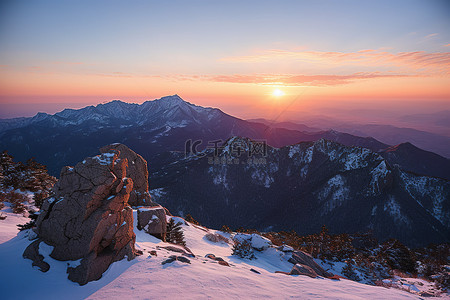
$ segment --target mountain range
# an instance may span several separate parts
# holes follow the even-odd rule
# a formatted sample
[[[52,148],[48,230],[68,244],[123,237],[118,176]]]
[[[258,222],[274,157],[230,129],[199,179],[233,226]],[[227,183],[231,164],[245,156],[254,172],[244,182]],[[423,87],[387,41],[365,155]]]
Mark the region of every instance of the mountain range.
[[[422,149],[436,153],[450,159],[450,128],[448,122],[445,122],[445,117],[449,116],[450,111],[444,111],[439,113],[431,114],[411,115],[403,116],[400,120],[408,120],[409,124],[420,124],[422,128],[427,128],[431,124],[440,124],[438,131],[426,131],[405,127],[401,127],[385,124],[362,124],[339,121],[318,116],[308,118],[294,122],[281,122],[271,121],[264,119],[253,119],[248,121],[263,123],[274,128],[282,128],[310,132],[315,132],[332,129],[353,135],[364,137],[372,137],[385,144],[394,145],[409,142]]]
[[[398,164],[405,169],[427,175],[450,179],[450,163],[448,159],[417,149],[408,154],[415,159],[407,161],[400,159],[403,155],[394,155],[397,149],[402,150],[402,146],[394,148],[371,137],[361,137],[332,130],[314,132],[300,131],[297,127],[284,128],[240,119],[227,114],[216,108],[205,108],[186,102],[177,95],[173,95],[152,101],[147,101],[140,105],[128,103],[116,100],[108,103],[77,109],[66,109],[53,115],[40,112],[32,118],[0,119],[0,150],[7,150],[18,160],[24,160],[33,157],[46,165],[52,175],[58,176],[61,168],[66,165],[72,165],[87,156],[94,155],[101,146],[117,142],[123,143],[140,153],[149,162],[150,168],[157,169],[184,156],[185,144],[187,140],[201,140],[200,150],[208,146],[208,142],[219,140],[224,141],[233,136],[242,136],[257,140],[264,140],[273,147],[283,147],[303,141],[315,141],[323,138],[341,143],[348,146],[359,146],[378,152],[389,148],[389,155],[384,156],[393,164]],[[422,164],[430,167],[423,168]]]
[[[188,213],[196,216],[200,222],[216,228],[226,224],[232,227],[254,228],[263,231],[292,229],[301,234],[310,234],[319,231],[324,224],[335,233],[370,231],[381,240],[395,237],[410,246],[422,246],[432,242],[448,242],[450,235],[450,181],[414,174],[391,165],[380,155],[362,147],[348,147],[341,144],[323,139],[313,142],[305,142],[280,148],[268,147],[267,153],[262,162],[257,160],[248,162],[249,152],[254,142],[246,138],[234,137],[227,141],[217,156],[212,149],[207,151],[201,157],[192,156],[173,163],[150,175],[154,199],[178,214]],[[242,147],[243,153],[229,152],[234,146]]]
[[[335,232],[352,232],[370,229],[380,240],[395,236],[409,245],[448,241],[450,220],[449,199],[450,160],[437,154],[423,150],[409,143],[390,145],[368,136],[363,137],[337,131],[295,126],[294,122],[275,125],[260,120],[246,121],[227,114],[216,108],[202,107],[186,102],[177,95],[173,95],[138,105],[117,100],[76,110],[66,109],[53,115],[40,113],[31,118],[0,120],[0,150],[7,150],[18,160],[25,160],[31,157],[48,166],[49,172],[57,177],[63,165],[73,165],[85,157],[95,155],[100,147],[117,142],[123,143],[141,155],[148,161],[151,191],[154,198],[170,210],[181,215],[190,213],[207,226],[215,227],[223,225],[253,227],[260,230],[294,230],[304,234],[317,232],[324,223]],[[249,156],[249,149],[262,143],[266,152],[260,161],[235,164],[233,153],[223,150],[233,148],[236,142],[242,146],[240,154]],[[200,143],[196,150],[186,157],[186,149],[197,141]],[[218,147],[213,150],[213,141]]]

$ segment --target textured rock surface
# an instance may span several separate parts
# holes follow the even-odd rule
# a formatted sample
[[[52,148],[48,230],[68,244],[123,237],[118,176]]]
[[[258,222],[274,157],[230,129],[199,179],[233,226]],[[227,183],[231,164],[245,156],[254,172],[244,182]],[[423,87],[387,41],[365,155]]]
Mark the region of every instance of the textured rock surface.
[[[292,269],[290,273],[290,275],[303,275],[315,278],[317,277],[317,273],[310,267],[305,265],[299,264],[295,264]]]
[[[167,225],[166,212],[164,208],[160,206],[155,207],[140,207],[137,211],[137,228],[140,230],[144,230],[148,233],[164,241],[166,237]]]
[[[85,159],[74,167],[64,167],[61,172],[60,179],[54,188],[54,196],[46,200],[43,205],[36,223],[39,240],[31,244],[24,252],[24,256],[33,260],[35,265],[37,260],[32,258],[39,258],[39,243],[43,242],[54,247],[50,255],[54,259],[65,261],[82,259],[77,267],[68,267],[69,279],[83,285],[90,281],[99,279],[110,264],[126,257],[130,260],[136,256],[135,243],[135,235],[133,231],[133,213],[131,208],[128,204],[128,200],[133,189],[133,180],[127,177],[128,159],[121,157],[120,150],[112,149],[108,152],[104,151],[101,155]]]
[[[101,148],[100,151],[102,153],[107,153],[113,150],[119,150],[119,159],[127,159],[128,165],[126,175],[127,177],[132,179],[134,187],[130,194],[128,202],[130,206],[153,206],[158,205],[152,202],[151,197],[148,191],[149,186],[148,183],[148,176],[147,161],[141,156],[130,149],[126,146],[120,143],[116,143]]]
[[[289,261],[294,264],[294,266],[291,272],[305,272],[312,275],[304,274],[301,275],[306,275],[314,277],[318,275],[327,278],[333,275],[324,270],[321,266],[316,263],[310,255],[302,251],[294,251]],[[310,273],[309,269],[313,270],[314,273]],[[295,275],[297,274],[292,274]]]

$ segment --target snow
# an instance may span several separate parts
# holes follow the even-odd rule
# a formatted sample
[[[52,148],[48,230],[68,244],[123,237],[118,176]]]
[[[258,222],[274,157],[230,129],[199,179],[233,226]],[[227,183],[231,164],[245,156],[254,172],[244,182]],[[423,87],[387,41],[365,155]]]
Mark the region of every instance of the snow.
[[[290,159],[294,159],[294,163],[299,166],[301,163],[306,164],[308,164],[312,162],[312,161],[314,146],[309,147],[303,151],[302,151],[301,147],[302,145],[300,144],[296,144],[298,145],[294,145],[290,146],[288,155]]]
[[[393,217],[397,223],[400,222],[404,223],[405,225],[409,225],[410,223],[409,219],[404,215],[402,214],[400,206],[398,202],[396,201],[394,196],[390,195],[388,200],[384,205],[384,211],[387,211],[391,217]]]
[[[403,290],[415,293],[426,292],[431,293],[435,288],[434,283],[429,282],[423,279],[417,278],[403,278],[398,276],[394,276],[393,278],[383,280],[383,284],[387,287],[394,287],[398,289]],[[443,297],[448,298],[444,295]]]
[[[229,188],[227,180],[227,173],[228,169],[226,164],[222,164],[218,165],[215,165],[210,167],[207,173],[211,173],[213,177],[213,183],[216,185],[224,185],[222,186],[226,189],[230,189]]]
[[[272,183],[274,182],[274,178],[271,175],[271,171],[277,170],[277,166],[274,164],[270,164],[268,169],[264,165],[264,168],[257,168],[255,167],[254,171],[252,173],[251,177],[256,184],[258,184],[262,185],[266,188],[269,188]]]
[[[432,201],[432,205],[431,209],[426,208],[429,213],[430,213],[445,226],[450,226],[450,213],[445,211],[443,208],[444,202],[450,195],[446,194],[443,184],[439,184],[439,179],[430,177],[414,175],[414,174],[404,172],[400,172],[400,176],[406,189],[412,198],[416,200],[421,206],[426,207],[424,200],[429,197]]]
[[[167,193],[164,190],[164,188],[156,188],[158,189],[153,189],[149,191],[149,193],[154,202],[159,202],[159,198],[160,199]]]
[[[371,182],[370,183],[371,191],[374,195],[381,192],[382,188],[380,186],[380,182],[382,182],[387,179],[386,178],[391,172],[387,167],[386,162],[383,160],[379,165],[370,172],[372,176]]]
[[[112,163],[113,159],[116,154],[117,153],[112,152],[110,153],[103,153],[100,155],[98,155],[94,157],[92,158],[96,160],[102,165],[108,165]]]
[[[328,180],[324,187],[319,191],[318,196],[319,200],[324,202],[322,211],[322,215],[327,213],[342,205],[349,196],[349,190],[346,184],[346,180],[342,175],[338,174]]]
[[[263,250],[268,249],[272,244],[270,240],[257,234],[238,233],[233,236],[233,239],[239,242],[247,241],[251,243],[252,248],[253,248],[260,251]]]
[[[160,247],[170,245],[135,228],[136,247],[145,253],[131,261],[123,260],[112,264],[100,280],[81,286],[68,280],[66,272],[67,265],[76,266],[80,261],[62,262],[49,257],[52,247],[42,243],[39,250],[51,267],[46,274],[31,266],[31,261],[22,258],[23,251],[30,243],[26,237],[26,232],[17,233],[16,224],[27,222],[26,218],[8,213],[7,219],[0,222],[0,267],[1,295],[2,299],[25,299],[31,297],[37,299],[177,299],[247,299],[274,298],[280,299],[293,298],[309,299],[313,298],[330,299],[418,299],[417,295],[395,289],[371,286],[347,280],[314,279],[306,276],[290,276],[274,273],[276,271],[290,271],[292,264],[286,262],[290,255],[271,247],[261,252],[255,251],[256,260],[245,260],[231,255],[231,244],[221,243],[214,243],[203,238],[207,232],[227,235],[220,232],[193,225],[182,225],[188,246],[197,257],[190,258],[191,264],[177,262],[163,265],[160,263],[175,253]],[[204,257],[210,252],[230,263],[229,267],[220,265],[215,261]],[[147,253],[151,250],[156,250],[158,255],[153,257]],[[134,216],[134,225],[136,226],[136,210]],[[253,268],[261,274],[249,271]]]
[[[161,209],[161,206],[157,206],[153,207],[139,207],[138,210],[140,212],[150,211],[159,210]]]
[[[345,165],[344,170],[350,170],[362,168],[367,166],[368,163],[367,156],[371,153],[370,150],[363,148],[353,148],[356,153],[354,152],[349,153],[344,159],[345,159]]]

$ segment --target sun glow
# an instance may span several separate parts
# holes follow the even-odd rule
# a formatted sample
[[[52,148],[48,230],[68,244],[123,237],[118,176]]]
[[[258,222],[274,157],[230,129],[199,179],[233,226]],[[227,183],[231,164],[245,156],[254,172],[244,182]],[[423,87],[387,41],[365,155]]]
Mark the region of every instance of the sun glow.
[[[279,89],[275,89],[272,94],[274,94],[272,95],[276,97],[280,97],[284,95],[285,95],[285,93]]]

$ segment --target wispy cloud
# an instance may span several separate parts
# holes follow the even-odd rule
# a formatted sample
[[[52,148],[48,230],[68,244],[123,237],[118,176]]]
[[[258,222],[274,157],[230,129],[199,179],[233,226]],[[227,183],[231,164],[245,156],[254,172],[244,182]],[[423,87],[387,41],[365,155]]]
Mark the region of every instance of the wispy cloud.
[[[351,65],[372,66],[394,66],[407,68],[415,70],[428,68],[427,72],[444,73],[450,73],[450,52],[435,52],[431,53],[423,51],[393,53],[381,50],[368,49],[355,52],[334,52],[312,51],[294,51],[275,49],[267,50],[251,55],[225,57],[220,60],[225,61],[247,63],[267,62],[281,60],[288,60],[319,64]]]
[[[428,39],[438,36],[438,33],[434,33],[430,34],[426,36],[425,35],[425,39]]]
[[[355,81],[379,78],[410,77],[413,75],[395,74],[383,74],[375,72],[373,73],[356,73],[348,75],[313,75],[279,74],[254,74],[244,75],[240,74],[230,75],[208,75],[198,76],[176,75],[171,75],[178,80],[198,80],[214,82],[239,83],[266,85],[297,86],[330,86],[348,84]]]
[[[100,73],[94,74],[101,77],[106,77],[123,78],[128,78],[139,77],[137,76],[139,75],[131,74],[133,73],[118,72],[113,72],[109,73]],[[142,77],[143,76],[139,76],[140,77]]]
[[[93,75],[102,77],[125,78],[164,79],[162,80],[181,81],[225,83],[250,84],[262,85],[285,86],[331,86],[349,84],[356,81],[383,78],[395,78],[416,77],[416,75],[400,74],[373,72],[362,72],[345,75],[325,74],[312,75],[300,74],[221,74],[199,75],[181,74],[159,75],[147,75],[116,72],[110,73],[98,73]]]
[[[57,65],[85,65],[87,64],[83,62],[79,62],[63,61],[53,61],[51,62],[50,63],[50,64]]]

